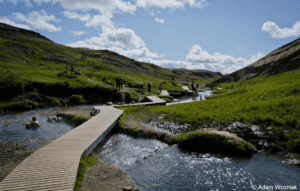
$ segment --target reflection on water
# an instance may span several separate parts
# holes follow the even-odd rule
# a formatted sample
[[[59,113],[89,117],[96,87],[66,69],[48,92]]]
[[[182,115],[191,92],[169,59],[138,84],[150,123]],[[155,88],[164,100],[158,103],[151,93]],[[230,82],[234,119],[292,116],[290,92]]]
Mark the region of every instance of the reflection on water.
[[[256,190],[251,187],[267,185],[268,186],[283,185],[294,185],[299,186],[299,170],[274,158],[268,157],[264,155],[256,155],[249,160],[236,160],[229,158],[220,158],[207,154],[203,155],[189,154],[181,152],[177,147],[170,147],[166,144],[155,139],[147,139],[133,138],[124,134],[116,133],[106,143],[102,149],[94,151],[100,159],[112,163],[117,167],[122,169],[130,175],[129,179],[144,191],[153,190],[218,190]],[[159,152],[155,153],[156,148]],[[148,156],[152,153],[151,157]]]

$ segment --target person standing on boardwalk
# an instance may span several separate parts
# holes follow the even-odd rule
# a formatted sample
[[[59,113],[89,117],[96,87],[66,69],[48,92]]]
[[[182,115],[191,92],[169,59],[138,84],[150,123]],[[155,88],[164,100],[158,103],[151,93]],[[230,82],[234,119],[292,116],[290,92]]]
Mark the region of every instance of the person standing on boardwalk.
[[[148,95],[151,91],[151,84],[149,83],[147,83],[148,87]]]
[[[161,87],[162,83],[160,83],[159,88],[159,93],[161,93]]]
[[[126,101],[125,100],[126,96],[124,92],[122,92],[121,100],[122,104]]]
[[[68,63],[66,66],[66,74],[68,74]]]

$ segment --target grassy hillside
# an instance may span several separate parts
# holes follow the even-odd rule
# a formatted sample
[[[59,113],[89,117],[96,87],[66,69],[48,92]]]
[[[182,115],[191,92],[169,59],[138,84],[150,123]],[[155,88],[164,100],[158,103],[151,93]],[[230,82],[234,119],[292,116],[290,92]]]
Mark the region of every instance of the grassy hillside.
[[[191,74],[185,73],[186,74],[175,75],[175,82],[171,84],[171,77],[173,74],[169,70],[161,68],[152,64],[138,62],[107,50],[92,50],[84,48],[73,48],[54,43],[45,39],[22,36],[4,37],[0,35],[0,90],[5,93],[0,99],[0,110],[5,111],[17,111],[37,108],[41,105],[39,101],[41,99],[45,100],[49,103],[55,104],[55,99],[52,97],[69,98],[72,96],[82,96],[82,100],[76,104],[84,103],[96,92],[103,92],[96,97],[102,97],[102,102],[112,101],[113,102],[120,99],[121,94],[114,91],[115,83],[115,79],[118,75],[123,79],[123,83],[127,82],[132,87],[137,87],[138,82],[144,84],[143,90],[147,93],[147,81],[152,85],[152,93],[156,93],[161,82],[166,82],[161,88],[171,91],[183,91],[181,84],[192,79],[198,84],[208,83],[216,79],[202,78],[195,76],[191,79]],[[25,92],[32,92],[35,87],[38,90],[39,98],[35,94],[35,99],[22,99],[21,95]],[[76,70],[80,70],[83,75],[79,76],[70,75],[71,65],[74,65]],[[133,89],[125,92],[131,95],[131,98],[137,100],[139,96]],[[64,74],[67,63],[69,66],[69,75]],[[113,83],[110,86],[109,82]]]

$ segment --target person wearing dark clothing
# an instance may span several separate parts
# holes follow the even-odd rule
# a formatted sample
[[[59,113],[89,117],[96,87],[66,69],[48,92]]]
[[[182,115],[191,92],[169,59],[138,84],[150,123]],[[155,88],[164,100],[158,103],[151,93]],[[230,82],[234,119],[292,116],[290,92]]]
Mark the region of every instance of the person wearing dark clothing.
[[[192,91],[194,91],[194,81],[192,81],[191,88],[192,86]]]
[[[148,94],[151,90],[151,84],[149,83],[147,83],[148,87]]]
[[[197,89],[199,89],[199,84],[197,84]]]
[[[122,80],[119,76],[119,89],[122,89]]]
[[[72,64],[71,69],[71,76],[74,71],[74,66]]]
[[[159,88],[159,93],[161,93],[161,87],[162,83],[160,83]]]
[[[116,91],[119,85],[119,77],[116,77]]]
[[[68,63],[66,66],[66,74],[68,74]]]

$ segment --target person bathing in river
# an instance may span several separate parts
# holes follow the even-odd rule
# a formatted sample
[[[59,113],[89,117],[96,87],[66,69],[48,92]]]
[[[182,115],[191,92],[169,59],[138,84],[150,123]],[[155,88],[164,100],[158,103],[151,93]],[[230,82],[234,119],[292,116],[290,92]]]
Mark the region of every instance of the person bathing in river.
[[[26,122],[22,124],[27,126],[25,127],[28,128],[35,128],[40,127],[40,125],[38,121],[37,122],[35,117],[33,117],[31,122]]]

